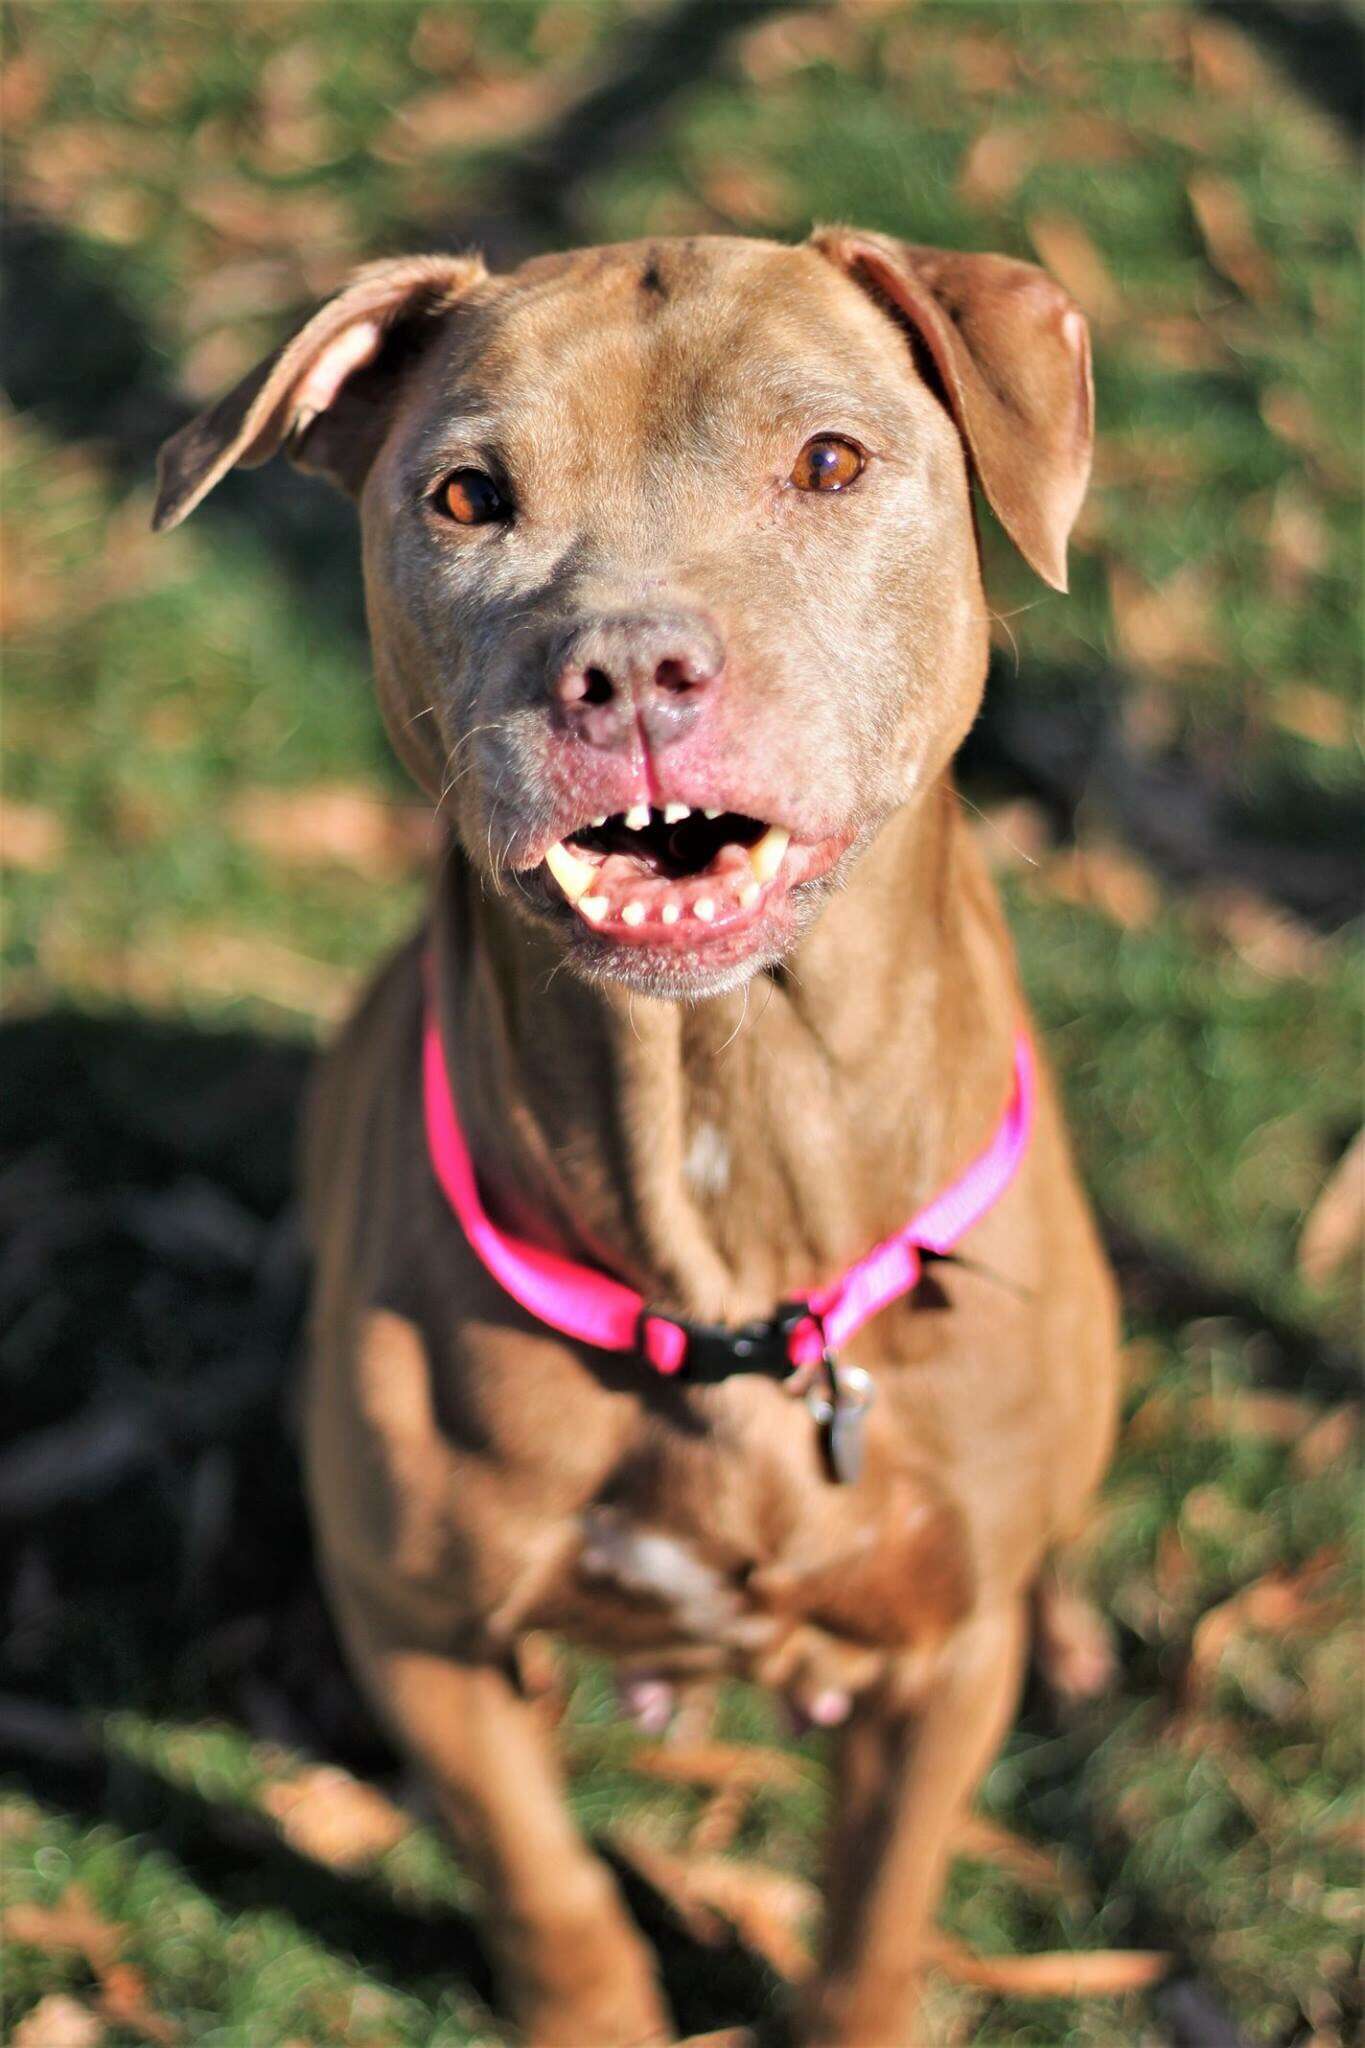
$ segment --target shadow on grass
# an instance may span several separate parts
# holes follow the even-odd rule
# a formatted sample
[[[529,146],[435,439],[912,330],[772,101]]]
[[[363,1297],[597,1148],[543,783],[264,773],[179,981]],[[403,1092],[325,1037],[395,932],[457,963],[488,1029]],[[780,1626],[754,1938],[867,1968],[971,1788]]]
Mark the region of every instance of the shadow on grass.
[[[289,1208],[295,1130],[309,1056],[303,1048],[243,1032],[200,1031],[132,1016],[100,1019],[61,1012],[0,1024],[0,1378],[6,1433],[0,1452],[0,1617],[0,1764],[21,1766],[34,1791],[85,1817],[119,1820],[162,1847],[229,1908],[272,1905],[409,1990],[455,1971],[484,1995],[488,1965],[469,1927],[458,1916],[403,1912],[371,1886],[301,1864],[260,1823],[176,1788],[128,1758],[92,1748],[79,1716],[128,1709],[178,1723],[210,1716],[374,1778],[396,1767],[347,1673],[316,1582],[291,1423],[293,1366],[306,1279]],[[627,1878],[632,1904],[661,1950],[680,2020],[694,2030],[771,2005],[771,1979],[744,1950],[700,1949],[638,1877]],[[1124,1240],[1115,1247],[1129,1298],[1147,1319],[1177,1324],[1210,1313],[1266,1327],[1259,1307]],[[1276,1329],[1285,1376],[1330,1392],[1350,1369],[1306,1330]],[[1072,1816],[1081,1859],[1110,1888],[1103,1830],[1078,1808]],[[1132,1901],[1134,1936],[1180,1950],[1145,1902]],[[1037,1701],[1026,1703],[1020,1733],[1047,1734]],[[1139,1691],[1160,1678],[1130,1670]]]

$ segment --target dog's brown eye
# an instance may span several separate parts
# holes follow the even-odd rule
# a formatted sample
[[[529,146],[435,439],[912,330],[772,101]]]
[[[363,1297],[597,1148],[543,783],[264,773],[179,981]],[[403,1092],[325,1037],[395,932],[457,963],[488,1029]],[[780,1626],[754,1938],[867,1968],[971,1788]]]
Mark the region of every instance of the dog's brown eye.
[[[478,469],[464,468],[458,470],[445,480],[438,493],[438,502],[442,510],[458,524],[476,525],[507,518],[510,510],[508,503],[490,476]]]
[[[856,444],[837,436],[819,436],[808,442],[798,458],[790,479],[796,488],[806,491],[830,492],[844,489],[855,481],[865,466],[865,456]]]

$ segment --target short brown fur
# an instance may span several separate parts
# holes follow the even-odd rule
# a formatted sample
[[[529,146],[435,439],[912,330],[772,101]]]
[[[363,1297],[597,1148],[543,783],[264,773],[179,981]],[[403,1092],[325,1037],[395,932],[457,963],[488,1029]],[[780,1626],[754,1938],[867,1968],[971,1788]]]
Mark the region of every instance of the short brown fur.
[[[844,1716],[822,1961],[801,1997],[801,2040],[859,2048],[913,2041],[917,1973],[953,1830],[1014,1709],[1032,1598],[1045,1600],[1111,1447],[1116,1391],[1114,1297],[1047,1081],[1025,1165],[954,1264],[864,1329],[847,1351],[878,1383],[863,1478],[831,1485],[807,1410],[770,1381],[743,1375],[693,1388],[566,1341],[516,1308],[474,1259],[428,1168],[418,1086],[424,962],[486,1202],[508,1224],[612,1270],[672,1311],[738,1322],[841,1270],[963,1169],[1000,1118],[1022,1002],[1003,919],[952,787],[949,763],[979,704],[989,646],[969,487],[974,477],[1031,563],[1058,586],[1090,459],[1091,405],[1084,321],[1032,267],[829,229],[802,248],[709,239],[578,252],[489,278],[475,258],[424,258],[371,267],[281,353],[164,452],[161,523],[178,520],[229,466],[285,447],[359,496],[379,698],[398,750],[449,831],[425,930],[386,967],[323,1070],[309,1117],[307,1199],[317,1267],[307,1404],[309,1481],[324,1569],[361,1678],[486,1883],[509,2007],[532,2042],[588,2048],[666,2040],[671,2029],[650,1957],[607,1872],[571,1827],[543,1720],[518,1683],[528,1636],[550,1630],[616,1655],[627,1677],[744,1673]],[[546,679],[569,630],[677,614],[721,635],[725,673],[686,732],[637,718],[656,775],[840,851],[751,955],[698,964],[597,945],[533,886],[543,848],[568,817],[618,809],[640,759],[571,745],[555,729]],[[520,512],[504,535],[444,533],[425,505],[442,474],[466,461],[500,465]],[[865,477],[836,504],[799,503],[782,481],[806,435],[852,432],[872,451]],[[1061,1621],[1043,1636],[1065,1662]]]

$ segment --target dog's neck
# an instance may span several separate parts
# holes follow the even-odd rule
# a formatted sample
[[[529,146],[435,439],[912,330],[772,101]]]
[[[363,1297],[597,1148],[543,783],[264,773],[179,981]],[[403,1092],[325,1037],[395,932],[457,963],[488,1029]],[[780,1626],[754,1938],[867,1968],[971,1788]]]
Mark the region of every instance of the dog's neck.
[[[837,1274],[955,1174],[987,1139],[1006,1096],[1017,1001],[1009,948],[991,889],[946,777],[916,809],[897,814],[882,830],[781,971],[757,977],[747,990],[690,1005],[633,997],[615,986],[589,986],[561,967],[553,942],[531,929],[452,850],[437,896],[435,930],[440,1008],[461,1116],[490,1206],[507,1226],[613,1269],[658,1305],[707,1319],[734,1321],[769,1312],[777,1299]]]

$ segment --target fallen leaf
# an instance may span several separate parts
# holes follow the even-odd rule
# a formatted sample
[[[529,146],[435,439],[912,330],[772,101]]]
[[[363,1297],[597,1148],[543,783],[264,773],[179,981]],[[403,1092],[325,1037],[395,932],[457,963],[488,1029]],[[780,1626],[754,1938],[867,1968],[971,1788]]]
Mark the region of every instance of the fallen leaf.
[[[1356,1403],[1347,1403],[1328,1412],[1298,1440],[1292,1455],[1293,1467],[1304,1477],[1316,1477],[1347,1461],[1354,1452],[1360,1428],[1360,1412]]]
[[[107,2031],[103,2021],[80,2001],[63,1993],[50,1993],[39,2001],[17,2024],[11,2038],[12,2048],[98,2048],[107,2039]]]
[[[698,182],[706,201],[728,220],[746,226],[771,223],[793,215],[796,209],[794,195],[784,179],[773,168],[751,161],[731,159],[711,161],[703,171]]]
[[[629,1762],[632,1770],[671,1782],[706,1787],[740,1786],[746,1789],[797,1790],[810,1784],[809,1771],[800,1760],[783,1752],[749,1745],[716,1742],[687,1746],[662,1744],[640,1745],[631,1752]]]
[[[66,840],[64,824],[55,813],[38,805],[0,798],[0,867],[30,872],[50,872],[58,866],[65,851]]]
[[[49,70],[32,50],[11,54],[0,72],[0,125],[12,150],[20,133],[32,123],[42,111],[50,92],[51,80]]]
[[[1228,23],[1197,18],[1188,23],[1187,34],[1195,92],[1211,92],[1246,104],[1265,95],[1273,86],[1272,76],[1253,45],[1242,31]]]
[[[942,1934],[932,1937],[928,1953],[939,1968],[956,1981],[992,1991],[1026,1997],[1076,1997],[1120,1995],[1152,1986],[1168,1974],[1172,1958],[1161,1952],[1119,1950],[1038,1953],[1005,1957],[986,1957]]]
[[[1268,703],[1269,714],[1277,725],[1295,736],[1324,747],[1343,747],[1350,743],[1352,736],[1352,720],[1350,708],[1342,699],[1313,684],[1299,682],[1279,685]]]
[[[1320,479],[1334,491],[1355,496],[1359,487],[1358,463],[1353,452],[1337,431],[1334,424],[1321,421],[1308,395],[1293,386],[1282,384],[1267,387],[1259,396],[1262,419],[1278,439],[1309,458]]]
[[[315,1767],[263,1788],[258,1797],[262,1807],[280,1822],[282,1833],[291,1847],[330,1868],[348,1870],[363,1868],[395,1846],[410,1830],[410,1818],[375,1787],[363,1783],[337,1767]]]
[[[23,1901],[8,1907],[0,1917],[0,1928],[8,1939],[49,1954],[71,1951],[81,1954],[98,1975],[113,1966],[129,1930],[125,1925],[108,1921],[97,1911],[85,1887],[76,1882],[68,1886],[54,1906],[49,1908]]]
[[[1192,174],[1187,183],[1187,195],[1211,265],[1236,286],[1243,296],[1262,306],[1279,297],[1278,281],[1273,266],[1255,238],[1247,205],[1239,189],[1231,180],[1216,173],[1203,171]]]
[[[1160,908],[1160,890],[1150,871],[1133,857],[1110,846],[1091,845],[1070,847],[1054,856],[1039,871],[1035,886],[1052,898],[1096,909],[1125,930],[1143,929],[1151,924]]]
[[[253,787],[241,791],[226,808],[225,821],[230,834],[286,867],[343,866],[375,879],[420,871],[434,844],[432,817],[427,806],[383,800],[361,784],[322,783],[284,789]]]
[[[1037,160],[1037,144],[1029,133],[1018,127],[997,127],[985,131],[975,139],[964,158],[957,182],[957,197],[969,204],[990,209],[1001,207],[1013,197]]]
[[[1041,263],[1065,288],[1097,326],[1112,325],[1121,319],[1124,309],[1123,298],[1097,246],[1078,222],[1068,215],[1053,213],[1034,215],[1026,223],[1029,236]]]
[[[713,1928],[700,1938],[715,1943],[715,1922],[728,1923],[745,1943],[789,1981],[798,1982],[810,1971],[810,1953],[800,1930],[816,1913],[820,1897],[815,1887],[803,1879],[752,1861],[671,1851],[657,1845],[637,1826],[613,1830],[613,1844],[676,1909],[687,1925]]]
[[[1284,1444],[1297,1442],[1319,1418],[1321,1412],[1317,1404],[1292,1394],[1231,1388],[1198,1397],[1185,1410],[1186,1425],[1192,1434],[1203,1437],[1257,1437]]]
[[[419,95],[399,108],[371,149],[383,162],[402,164],[422,159],[432,152],[477,148],[494,141],[503,143],[552,118],[565,98],[563,82],[545,67],[533,71],[483,76]]]
[[[135,2033],[162,2048],[168,2048],[180,2039],[181,2029],[149,2003],[145,1979],[140,1971],[127,1963],[116,1963],[102,1973],[99,2004],[101,2013],[111,2024]]]
[[[1144,352],[1159,366],[1179,371],[1191,371],[1218,368],[1228,362],[1229,348],[1212,327],[1198,318],[1186,315],[1167,315],[1139,321],[1124,336],[1126,343],[1140,353]]]
[[[1057,1895],[1066,1888],[1063,1870],[1058,1853],[1029,1842],[1001,1824],[977,1813],[968,1813],[955,1827],[952,1848],[957,1855],[991,1863],[1005,1871],[1028,1890]]]
[[[830,14],[814,10],[795,9],[774,16],[741,34],[735,47],[740,70],[757,85],[769,84],[821,61],[836,63],[850,50],[849,26]]]
[[[1274,980],[1312,980],[1323,972],[1326,957],[1324,943],[1319,935],[1287,911],[1249,889],[1232,884],[1199,890],[1188,902],[1189,917],[1195,931],[1226,946],[1254,972]]]
[[[1313,1204],[1300,1233],[1296,1262],[1301,1276],[1315,1287],[1323,1287],[1350,1258],[1358,1260],[1365,1251],[1365,1129],[1359,1132],[1333,1170]]]
[[[1202,563],[1190,562],[1156,587],[1143,583],[1125,563],[1116,560],[1109,566],[1109,592],[1116,642],[1125,660],[1135,668],[1167,675],[1218,665],[1222,652],[1214,615],[1214,592],[1210,575]]]
[[[1183,1696],[1187,1709],[1197,1710],[1209,1693],[1226,1653],[1240,1638],[1266,1633],[1279,1637],[1287,1634],[1321,1632],[1349,1611],[1343,1596],[1323,1590],[1337,1575],[1340,1559],[1335,1549],[1325,1549],[1299,1568],[1277,1567],[1204,1613],[1193,1631]]]

